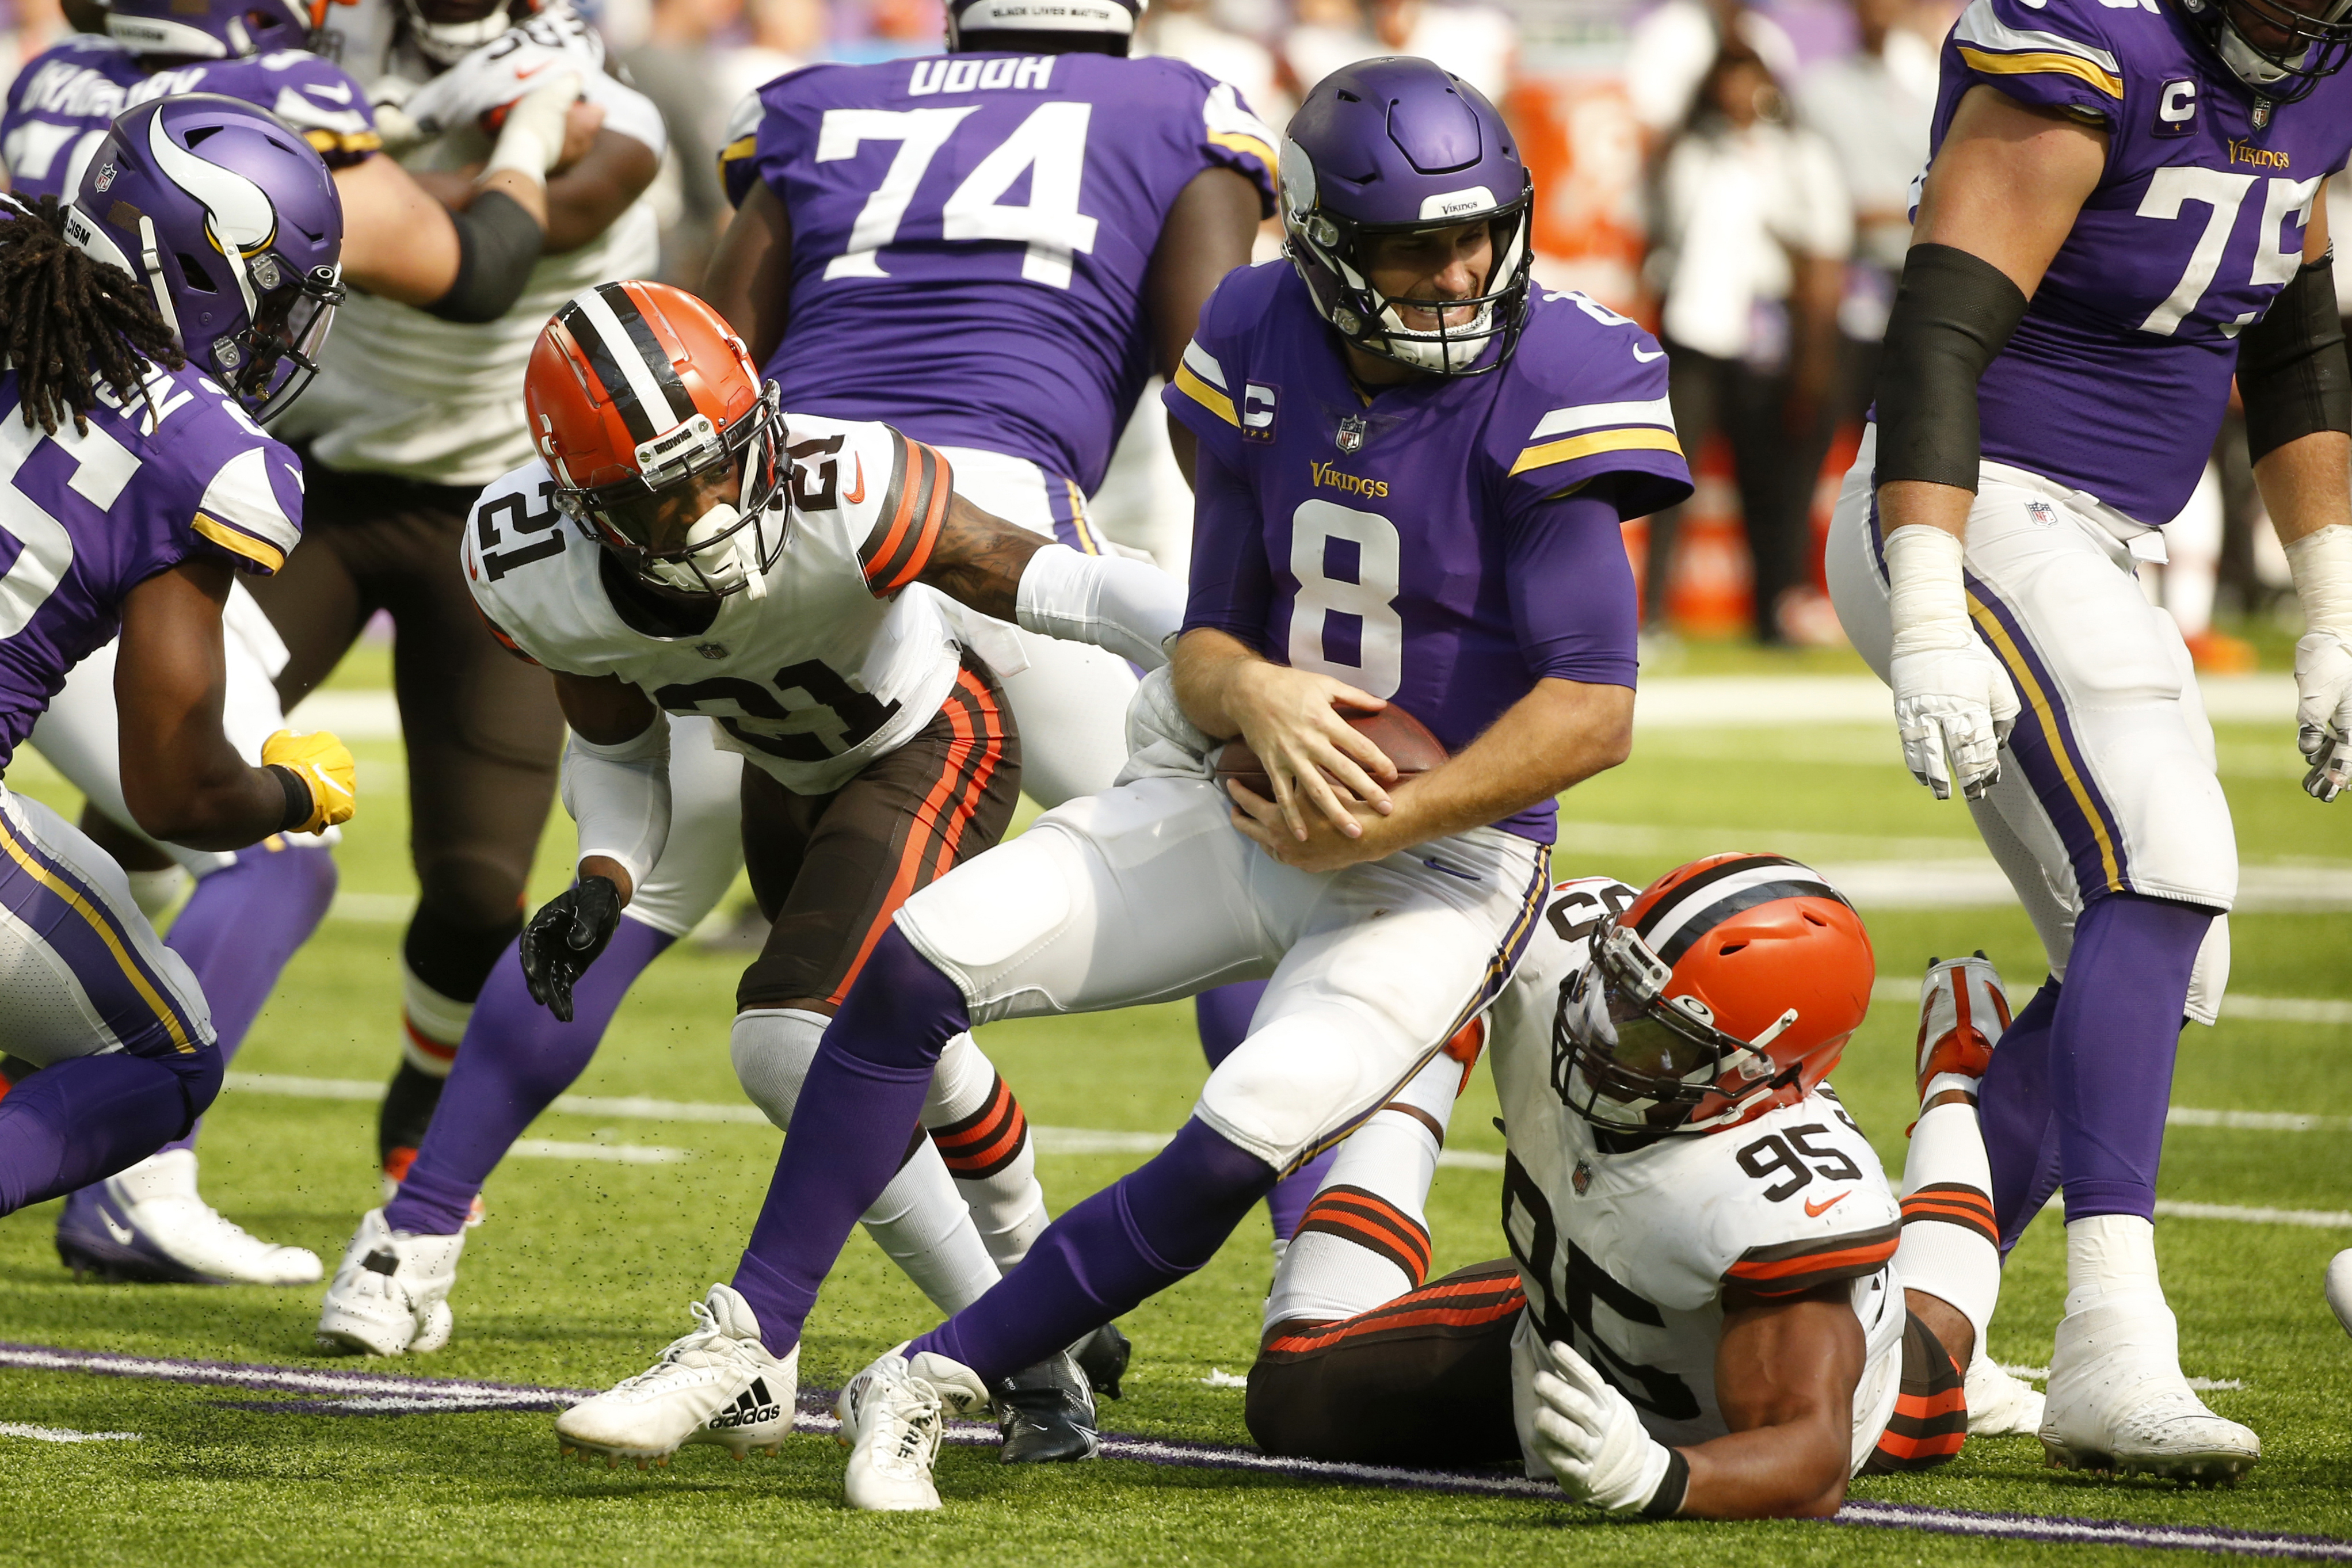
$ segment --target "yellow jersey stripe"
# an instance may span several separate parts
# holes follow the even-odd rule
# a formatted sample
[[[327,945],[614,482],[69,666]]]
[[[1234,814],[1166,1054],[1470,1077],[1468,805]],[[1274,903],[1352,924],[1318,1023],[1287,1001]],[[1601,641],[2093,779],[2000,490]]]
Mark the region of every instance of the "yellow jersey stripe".
[[[1523,451],[1509,470],[1512,475],[1600,454],[1621,451],[1654,450],[1683,454],[1674,431],[1651,427],[1639,427],[1593,432],[1531,446]]]
[[[17,841],[12,825],[0,812],[0,847],[37,882],[59,897],[97,933],[142,1000],[163,1024],[178,1051],[193,1054],[196,1049],[181,1025],[175,1011],[153,988],[110,925],[74,887],[40,864]]]
[[[2008,669],[2029,706],[2034,711],[2050,742],[2051,754],[2098,847],[2107,890],[2125,891],[2115,846],[2063,737],[2049,697],[2002,623],[1974,593],[1968,595],[1970,615]]]
[[[756,132],[741,136],[723,148],[719,154],[719,160],[721,165],[751,156],[755,150],[756,142]]]
[[[268,543],[216,520],[203,513],[197,513],[192,525],[194,532],[222,548],[253,561],[268,572],[274,573],[284,566],[285,553]]]
[[[2119,75],[2086,59],[2055,51],[2039,51],[2011,54],[1993,54],[1964,44],[1958,47],[1962,59],[1972,68],[1991,75],[2057,74],[2077,78],[2119,102],[2124,97],[2124,82]]]
[[[1104,553],[1086,515],[1084,495],[1074,480],[1063,478],[1066,490],[1073,529],[1084,554],[1099,556]]]
[[[1239,423],[1231,397],[1211,385],[1195,373],[1189,365],[1180,364],[1173,382],[1175,387],[1229,424],[1239,427]]]
[[[373,130],[346,133],[322,129],[312,129],[302,133],[309,144],[322,154],[336,152],[352,153],[375,152],[383,148],[381,136]]]
[[[1211,131],[1207,138],[1208,143],[1244,156],[1255,158],[1270,174],[1276,169],[1277,159],[1274,150],[1263,140],[1242,132],[1227,131]]]

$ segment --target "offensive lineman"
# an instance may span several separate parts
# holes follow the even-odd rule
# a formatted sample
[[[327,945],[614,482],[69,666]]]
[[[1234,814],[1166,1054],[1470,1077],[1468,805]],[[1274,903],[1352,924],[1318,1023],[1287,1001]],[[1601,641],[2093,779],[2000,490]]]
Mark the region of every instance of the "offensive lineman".
[[[580,827],[579,881],[530,922],[520,960],[536,995],[561,1017],[665,846],[669,825],[668,714],[711,717],[720,745],[746,758],[741,820],[749,865],[772,932],[742,984],[737,1040],[763,1050],[762,1109],[784,1123],[824,1024],[907,896],[1001,838],[1019,791],[1020,740],[992,674],[958,642],[943,598],[1049,636],[1073,637],[1153,665],[1181,621],[1181,588],[1153,567],[1118,557],[1088,557],[985,514],[961,497],[944,457],[884,425],[786,415],[727,324],[699,300],[660,284],[606,284],[566,304],[536,348],[524,394],[543,456],[487,491],[463,555],[467,580],[493,631],[551,672],[572,730],[564,797]],[[866,1217],[884,1249],[948,1312],[967,1304],[999,1278],[933,1143],[919,1136],[893,1151],[900,1172]],[[365,1340],[391,1326],[435,1347],[450,1331],[446,1289],[465,1234],[395,1235],[377,1213],[362,1225],[321,1318],[321,1332]],[[1055,1364],[1012,1393],[1042,1403],[1046,1416],[1014,1434],[1029,1458],[1076,1458],[1093,1450],[1090,1434],[1056,1429],[1065,1408],[1090,1426],[1087,1387],[1055,1345],[1032,1361]],[[523,496],[550,501],[587,537],[551,554],[511,544],[487,520]],[[788,1412],[709,1425],[706,1408],[670,1433],[661,1455],[689,1439],[768,1447],[790,1426]],[[967,1037],[948,1074],[996,1076]],[[671,1390],[648,1386],[624,1403],[672,1415]],[[741,1308],[721,1286],[709,1308],[724,1322]]]
[[[420,903],[403,940],[404,1053],[379,1120],[379,1153],[388,1182],[403,1174],[426,1125],[483,980],[520,926],[523,887],[553,789],[563,725],[544,675],[513,661],[483,627],[456,567],[459,539],[480,488],[531,459],[518,389],[540,327],[581,287],[650,270],[656,256],[655,215],[645,197],[665,146],[661,117],[647,99],[606,72],[601,37],[561,0],[507,26],[504,0],[363,0],[332,8],[326,38],[380,104],[404,92],[400,112],[425,139],[401,156],[422,185],[460,205],[487,176],[474,165],[496,146],[478,126],[548,80],[576,75],[583,97],[604,115],[584,152],[547,179],[545,241],[519,298],[492,321],[448,321],[390,298],[353,298],[311,394],[287,428],[304,454],[311,524],[305,549],[256,594],[290,653],[278,685],[290,706],[327,676],[379,607],[394,619],[394,675],[408,761],[412,851]],[[539,549],[551,549],[560,518],[542,507],[518,516],[515,526]]]
[[[392,159],[376,155],[378,138],[364,93],[340,67],[301,49],[307,17],[285,0],[118,0],[106,9],[107,37],[71,37],[28,64],[12,85],[0,134],[15,193],[26,197],[70,192],[121,110],[168,94],[209,91],[251,102],[301,133],[331,170],[344,219],[344,283],[454,319],[491,319],[512,304],[530,275],[545,220],[545,168],[561,160],[572,88],[552,84],[510,111],[481,192],[463,213],[440,206]],[[188,873],[198,883],[165,942],[188,963],[209,1003],[224,1067],[232,1060],[287,962],[325,916],[337,880],[328,836],[301,844],[276,836],[233,854],[161,844],[131,829],[120,778],[111,646],[79,664],[35,727],[31,743],[86,795],[81,828],[124,866],[150,918],[160,915]],[[219,1215],[198,1194],[194,1130],[105,1186],[72,1195],[58,1219],[58,1249],[71,1268],[117,1279],[295,1284],[320,1278],[319,1260],[305,1249],[268,1245]],[[234,584],[224,610],[228,670],[223,722],[247,760],[285,721],[272,681],[287,653],[243,586]]]
[[[823,66],[779,78],[748,100],[722,166],[741,210],[705,292],[747,339],[794,414],[884,422],[943,453],[961,495],[983,510],[1090,555],[1102,551],[1082,512],[1150,365],[1174,365],[1216,281],[1246,259],[1259,214],[1273,195],[1269,135],[1223,88],[1176,61],[1123,59],[1134,11],[1122,4],[1071,8],[1045,31],[1013,30],[988,0],[956,8],[946,57],[865,67]],[[711,745],[712,720],[682,714],[670,723],[670,828],[664,851],[562,1017],[534,1002],[520,966],[503,957],[484,989],[451,1075],[452,1087],[383,1222],[394,1234],[453,1238],[463,1227],[488,1175],[531,1121],[578,1078],[635,977],[719,902],[742,862],[741,753]],[[991,658],[1020,724],[1024,789],[1047,807],[1109,787],[1127,754],[1121,719],[1135,681],[1125,662],[1096,647],[1034,636],[948,604],[960,635]],[[923,1115],[961,1196],[931,1223],[946,1228],[967,1205],[1000,1269],[1015,1265],[1045,1221],[1020,1105],[976,1050],[956,1049]],[[748,1095],[782,1124],[825,1016],[762,1007],[738,1018],[733,1059]],[[919,126],[927,173],[908,193],[888,243],[848,267],[829,260],[855,248],[863,214],[907,144]],[[992,208],[996,226],[951,227],[947,214],[1006,194],[982,165],[1010,180],[1031,170],[1030,202]],[[357,1332],[331,1290],[325,1315],[344,1322],[340,1343],[379,1354],[416,1348],[396,1320],[382,1332]],[[528,494],[484,511],[495,528],[548,513]],[[845,124],[864,125],[861,141],[835,143]]]
[[[1486,1019],[1507,1134],[1503,1221],[1512,1257],[1422,1284],[1430,1254],[1423,1205],[1464,1068],[1440,1058],[1349,1139],[1276,1279],[1246,1406],[1252,1434],[1267,1452],[1373,1463],[1453,1465],[1519,1459],[1584,1503],[1643,1517],[1788,1517],[1835,1512],[1850,1475],[1930,1468],[1956,1454],[1969,1432],[2032,1427],[1979,1420],[1962,1378],[1992,1311],[2000,1277],[1974,1099],[1973,1019],[1997,1034],[1997,979],[1981,958],[1933,965],[1922,987],[1921,1101],[1899,1207],[1873,1152],[1826,1082],[1869,1001],[1874,966],[1866,934],[1849,905],[1807,868],[1778,856],[1733,854],[1694,862],[1640,893],[1605,877],[1560,883],[1519,969]]]
[[[1199,439],[1195,569],[1184,636],[1129,715],[1144,744],[1120,788],[1047,812],[1031,831],[910,899],[824,1035],[713,1344],[737,1359],[695,1391],[663,1365],[559,1418],[559,1437],[596,1429],[608,1453],[664,1441],[632,1391],[669,1383],[705,1404],[797,1363],[799,1329],[855,1220],[888,1179],[942,1047],[974,1022],[1180,997],[1234,977],[1273,977],[1250,1038],[1212,1074],[1193,1118],[1144,1168],[1059,1217],[1006,1280],[935,1332],[876,1361],[843,1396],[850,1501],[866,1509],[937,1508],[930,1473],[946,1409],[987,1406],[992,1384],[1197,1270],[1276,1180],[1383,1104],[1508,979],[1546,890],[1553,795],[1624,757],[1632,711],[1635,607],[1618,521],[1688,494],[1655,347],[1638,328],[1574,296],[1532,296],[1528,272],[1528,178],[1502,119],[1477,93],[1423,60],[1358,64],[1322,82],[1291,123],[1280,183],[1296,269],[1266,266],[1229,277],[1205,311],[1169,401]],[[1409,784],[1336,713],[1397,698],[1457,754]],[[1204,754],[1237,732],[1267,764],[1277,799],[1217,791]],[[1344,805],[1317,767],[1354,792]]]
[[[2237,856],[2208,724],[2177,627],[2141,596],[2137,564],[2165,559],[2161,527],[2187,501],[2237,376],[2258,483],[2288,554],[2309,627],[2295,654],[2306,790],[2327,801],[2352,778],[2352,381],[2335,302],[2321,185],[2352,149],[2352,23],[2334,5],[2323,19],[2276,0],[2173,0],[2125,10],[2079,0],[1975,0],[1945,45],[1933,156],[1887,340],[1875,422],[1842,493],[1829,552],[1832,591],[1848,635],[1892,687],[1906,763],[1942,799],[1956,780],[2048,949],[2052,977],[2016,1018],[1984,1083],[1983,1123],[2004,1246],[2063,1181],[2067,1216],[2069,1308],[2057,1331],[2042,1439],[2055,1464],[2196,1478],[2236,1476],[2259,1458],[2256,1434],[2210,1413],[2186,1385],[2152,1248],[2154,1194],[2175,1051],[2184,1017],[2210,1023],[2224,988]]]

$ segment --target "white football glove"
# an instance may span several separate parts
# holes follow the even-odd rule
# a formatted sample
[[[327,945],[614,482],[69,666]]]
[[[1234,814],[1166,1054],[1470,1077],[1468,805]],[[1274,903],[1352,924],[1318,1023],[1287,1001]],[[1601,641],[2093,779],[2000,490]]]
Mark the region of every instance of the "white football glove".
[[[474,51],[450,68],[418,86],[400,106],[410,119],[427,136],[437,135],[461,126],[475,125],[488,112],[518,101],[567,70],[577,78],[589,67],[579,54],[526,40],[518,47],[492,58],[489,45]]]
[[[1566,1343],[1554,1342],[1544,1347],[1531,1387],[1537,1402],[1533,1424],[1533,1447],[1564,1491],[1572,1499],[1615,1512],[1639,1511],[1650,1504],[1673,1467],[1673,1452],[1650,1437],[1630,1402]]]
[[[1967,612],[1962,539],[1940,528],[1914,524],[1895,529],[1885,540],[1893,635],[1889,672],[1898,731],[1907,768],[1940,800],[1949,799],[1955,779],[1969,800],[1980,799],[2000,779],[1999,751],[2020,713],[2020,702],[2010,674],[1977,636]]]
[[[2341,638],[2326,632],[2309,632],[2296,643],[2294,671],[2298,696],[2299,749],[2311,767],[2304,781],[2305,790],[2322,802],[2332,802],[2352,781],[2352,649]]]

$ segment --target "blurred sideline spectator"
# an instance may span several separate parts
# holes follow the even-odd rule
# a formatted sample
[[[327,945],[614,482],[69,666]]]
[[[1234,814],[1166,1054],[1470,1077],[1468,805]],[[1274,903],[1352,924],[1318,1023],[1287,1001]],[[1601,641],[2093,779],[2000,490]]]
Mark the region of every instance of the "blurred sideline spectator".
[[[746,96],[778,77],[825,58],[829,16],[823,0],[746,0],[742,16],[749,28],[748,41],[723,51],[717,61],[717,97],[730,109]]]
[[[1622,74],[1635,117],[1654,146],[1675,134],[1690,118],[1697,89],[1727,37],[1755,55],[1779,80],[1794,79],[1799,53],[1785,29],[1771,18],[1739,5],[1737,0],[1665,0],[1633,26],[1630,38]]]
[[[5,26],[0,26],[0,94],[5,94],[24,65],[64,38],[73,28],[62,12],[58,0],[16,0],[5,15]]]
[[[1490,5],[1473,4],[1431,4],[1426,0],[1374,0],[1372,28],[1378,53],[1424,57],[1468,83],[1497,105],[1504,101],[1510,84],[1518,41],[1517,24],[1508,13]]]
[[[1273,52],[1264,45],[1224,25],[1214,13],[1213,0],[1152,0],[1143,18],[1132,53],[1177,58],[1236,89],[1248,106],[1277,133],[1285,126],[1294,104],[1277,83],[1278,63]]]
[[[831,57],[855,64],[941,54],[945,47],[945,11],[940,0],[866,0],[862,8],[853,5],[836,5]]]
[[[1670,355],[1670,396],[1685,449],[1696,456],[1709,433],[1721,432],[1730,450],[1754,572],[1754,634],[1765,645],[1786,642],[1778,614],[1781,596],[1809,582],[1811,497],[1826,444],[1835,357],[1835,314],[1853,234],[1852,213],[1831,152],[1816,135],[1789,124],[1786,100],[1771,69],[1735,28],[1698,81],[1686,126],[1662,155],[1656,184],[1650,277],[1663,298],[1662,338]],[[1649,625],[1662,632],[1677,517],[1668,513],[1652,521],[1648,545]]]
[[[719,65],[714,37],[733,23],[741,0],[655,0],[646,40],[618,56],[631,80],[660,109],[669,142],[653,195],[661,228],[661,276],[691,287],[700,282],[709,253],[730,214],[717,172],[716,158],[734,98],[713,91],[712,81]]]
[[[1383,52],[1372,37],[1359,0],[1295,0],[1293,24],[1282,37],[1279,57],[1286,79],[1285,85],[1294,100],[1301,99],[1322,78],[1354,62]]]

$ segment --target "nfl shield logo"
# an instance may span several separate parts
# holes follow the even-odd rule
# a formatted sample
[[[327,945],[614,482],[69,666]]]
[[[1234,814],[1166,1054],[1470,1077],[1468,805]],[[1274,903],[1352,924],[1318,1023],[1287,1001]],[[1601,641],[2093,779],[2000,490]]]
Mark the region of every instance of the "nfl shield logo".
[[[1588,1160],[1580,1158],[1572,1171],[1571,1183],[1576,1195],[1580,1197],[1586,1195],[1591,1180],[1591,1168]]]
[[[1351,455],[1359,451],[1363,444],[1367,429],[1367,422],[1360,417],[1350,416],[1341,419],[1336,437],[1336,444],[1340,453]]]
[[[2055,510],[2051,503],[2036,500],[2025,503],[2025,508],[2031,519],[2038,526],[2048,528],[2055,524]]]
[[[2250,118],[2252,128],[2259,131],[2266,128],[2270,120],[2273,106],[2271,99],[2258,97],[2253,103]]]
[[[102,168],[98,173],[94,182],[94,189],[100,193],[107,192],[117,178],[117,166],[110,164]]]

